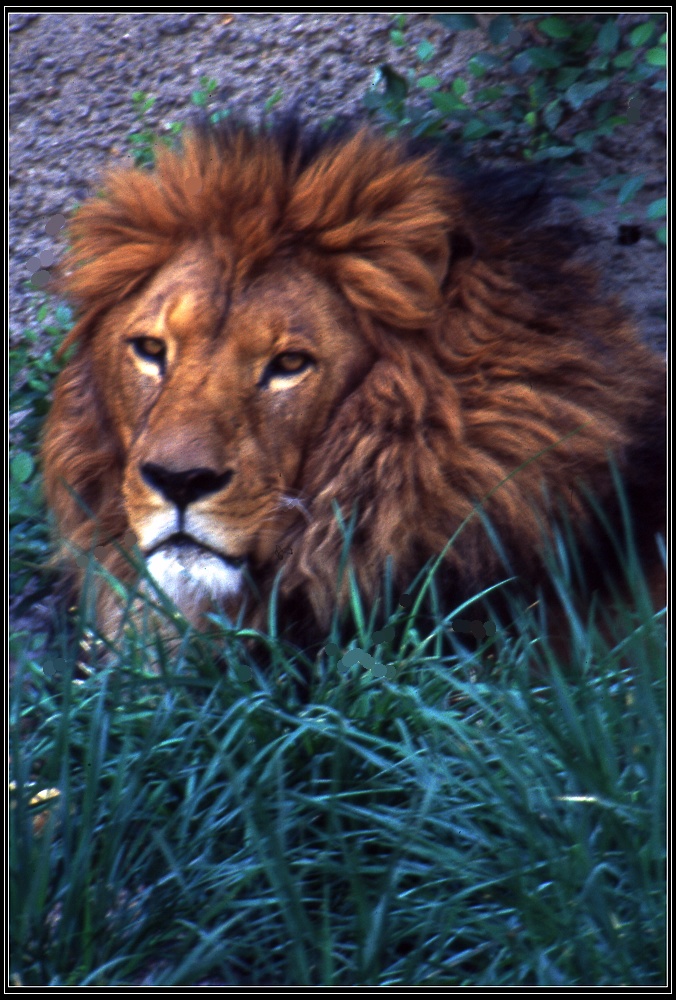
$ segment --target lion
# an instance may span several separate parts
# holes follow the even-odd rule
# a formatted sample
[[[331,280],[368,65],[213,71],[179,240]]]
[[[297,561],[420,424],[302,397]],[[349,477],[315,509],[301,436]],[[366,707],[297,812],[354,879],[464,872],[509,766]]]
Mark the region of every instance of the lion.
[[[402,594],[425,565],[442,553],[441,589],[449,609],[511,571],[536,587],[546,574],[543,552],[557,511],[573,524],[592,576],[610,568],[609,548],[599,538],[597,507],[615,524],[623,516],[614,478],[619,471],[635,525],[636,544],[651,573],[660,573],[655,537],[664,524],[665,364],[640,339],[620,303],[600,293],[598,279],[565,229],[542,220],[546,194],[495,171],[470,177],[449,169],[439,153],[419,151],[366,129],[337,137],[233,127],[190,134],[180,150],[159,149],[155,170],[116,167],[107,174],[102,191],[79,208],[72,219],[61,281],[78,319],[63,348],[74,350],[57,381],[43,449],[46,494],[77,581],[83,581],[83,555],[94,551],[110,575],[132,586],[139,571],[126,551],[142,552],[148,574],[195,627],[213,610],[262,628],[272,589],[287,624],[322,631],[347,603],[346,525],[350,523],[349,565],[365,602],[376,603],[386,567]],[[123,603],[114,588],[104,586],[98,599],[98,625],[110,635],[120,626]]]

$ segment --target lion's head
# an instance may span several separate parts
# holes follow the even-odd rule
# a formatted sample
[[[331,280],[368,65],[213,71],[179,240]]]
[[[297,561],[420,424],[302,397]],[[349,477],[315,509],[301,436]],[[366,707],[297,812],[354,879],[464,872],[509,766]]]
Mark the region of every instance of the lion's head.
[[[96,547],[110,571],[128,580],[131,570],[118,545],[136,539],[153,577],[193,622],[213,605],[235,615],[244,601],[254,621],[281,570],[280,594],[301,603],[322,626],[345,595],[338,581],[344,541],[340,518],[354,517],[350,559],[365,596],[374,600],[388,558],[402,592],[429,558],[438,554],[479,502],[497,532],[512,568],[535,576],[550,503],[558,497],[580,528],[590,519],[583,492],[587,485],[603,500],[612,494],[609,454],[620,465],[652,535],[660,520],[659,447],[653,432],[662,425],[662,365],[637,339],[616,305],[600,301],[590,273],[575,263],[555,229],[533,227],[526,200],[500,204],[500,179],[471,184],[446,176],[429,156],[409,155],[401,144],[363,132],[349,139],[311,144],[233,129],[219,135],[192,136],[181,153],[162,151],[156,170],[113,170],[102,193],[77,210],[62,279],[80,318],[68,340],[78,348],[58,380],[44,448],[46,491],[70,554]],[[481,517],[470,518],[446,555],[448,598],[456,601],[500,571],[499,557]],[[102,624],[110,629],[116,618],[111,594],[101,598]]]

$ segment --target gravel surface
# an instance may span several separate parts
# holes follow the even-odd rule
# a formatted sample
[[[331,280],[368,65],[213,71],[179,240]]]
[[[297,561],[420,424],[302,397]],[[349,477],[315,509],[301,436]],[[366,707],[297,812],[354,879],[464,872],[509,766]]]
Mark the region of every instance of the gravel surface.
[[[304,117],[321,120],[346,112],[365,119],[361,101],[377,66],[386,61],[400,68],[410,65],[414,45],[425,37],[437,45],[440,55],[430,66],[445,81],[450,81],[481,42],[478,31],[450,35],[430,14],[407,15],[407,48],[398,50],[390,41],[391,15],[384,13],[216,13],[9,13],[10,100],[10,337],[17,337],[33,319],[45,296],[27,285],[38,259],[46,269],[61,252],[59,237],[45,231],[50,219],[69,210],[93,191],[103,165],[130,155],[126,135],[135,125],[131,94],[140,89],[157,97],[148,124],[158,127],[191,117],[190,97],[203,75],[217,79],[216,106],[234,107],[254,119],[278,88],[284,93],[280,106],[295,105]],[[618,244],[619,208],[611,201],[607,211],[592,220],[592,236],[610,284],[621,291],[638,316],[645,335],[658,344],[664,343],[665,253],[652,237],[655,225],[642,225],[642,239],[630,246]],[[599,148],[588,165],[600,177],[619,172],[646,172],[648,184],[634,204],[638,213],[664,190],[666,121],[663,95],[655,94],[643,102],[641,122]]]

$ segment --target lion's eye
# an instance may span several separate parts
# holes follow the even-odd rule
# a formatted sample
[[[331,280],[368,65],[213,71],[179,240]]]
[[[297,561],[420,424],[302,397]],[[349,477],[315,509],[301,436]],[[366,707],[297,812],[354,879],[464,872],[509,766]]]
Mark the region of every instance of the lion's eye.
[[[293,352],[289,351],[280,353],[268,363],[265,373],[265,380],[267,381],[274,377],[298,375],[312,365],[313,361],[310,356],[302,352]]]
[[[166,357],[166,346],[164,342],[158,338],[150,337],[137,337],[135,338],[129,338],[129,342],[133,349],[135,354],[142,360],[152,362],[163,369]]]

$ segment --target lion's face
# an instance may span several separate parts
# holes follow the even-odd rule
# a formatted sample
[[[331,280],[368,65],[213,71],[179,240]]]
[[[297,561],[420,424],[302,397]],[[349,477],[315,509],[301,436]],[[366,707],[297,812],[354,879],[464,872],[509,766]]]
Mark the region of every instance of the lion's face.
[[[586,539],[593,521],[587,490],[611,511],[615,489],[607,455],[613,454],[641,523],[640,549],[648,549],[663,523],[663,364],[636,337],[620,308],[599,298],[595,280],[532,214],[532,192],[513,205],[514,189],[491,176],[472,186],[437,169],[434,160],[367,132],[318,143],[238,129],[187,138],[181,151],[158,150],[157,169],[112,170],[102,194],[82,205],[72,221],[62,283],[79,317],[66,343],[78,347],[58,379],[44,444],[45,489],[69,558],[82,582],[82,554],[93,553],[111,575],[137,588],[136,565],[126,548],[131,528],[154,578],[195,624],[213,604],[254,626],[265,623],[273,582],[283,627],[324,629],[347,604],[354,579],[366,606],[376,607],[385,570],[400,594],[443,551],[443,596],[450,609],[491,581],[518,574],[538,585],[543,575],[541,551],[557,506]],[[115,632],[128,611],[116,588],[102,585],[97,617],[105,632]],[[602,563],[595,541],[589,562]]]
[[[107,314],[92,345],[95,380],[104,388],[106,405],[124,450],[123,497],[129,524],[147,560],[151,574],[188,615],[205,598],[222,601],[240,593],[244,568],[269,562],[284,528],[299,515],[298,480],[305,456],[313,450],[337,404],[363,376],[371,358],[368,348],[357,334],[345,303],[318,279],[298,267],[274,270],[233,293],[228,287],[228,271],[203,242],[188,248],[157,274],[145,289]]]

